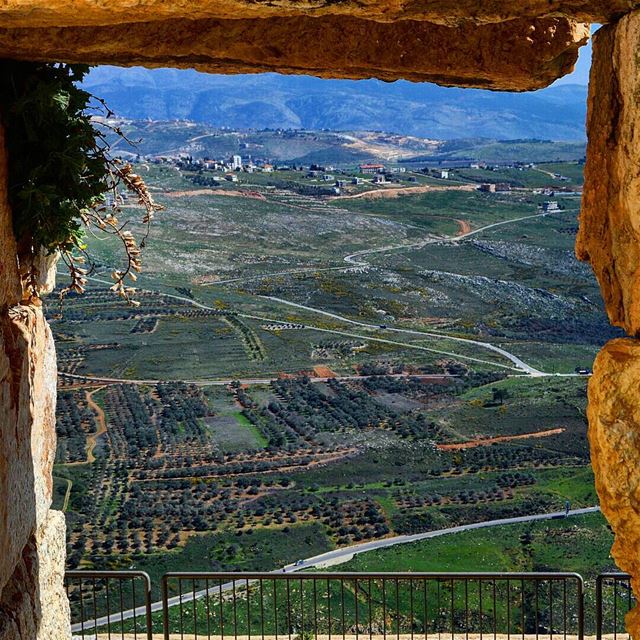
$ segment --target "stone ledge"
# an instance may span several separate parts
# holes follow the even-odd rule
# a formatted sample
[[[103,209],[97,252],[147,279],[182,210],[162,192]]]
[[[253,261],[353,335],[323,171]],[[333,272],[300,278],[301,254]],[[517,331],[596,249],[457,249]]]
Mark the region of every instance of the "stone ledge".
[[[541,88],[571,71],[577,58],[579,47],[588,42],[588,25],[561,18],[513,21],[479,26],[469,23],[454,28],[423,22],[404,20],[393,23],[383,23],[351,17],[328,16],[321,18],[292,17],[255,20],[176,20],[91,28],[0,29],[0,56],[14,59],[77,62],[99,64],[186,67],[208,72],[239,73],[268,71],[338,78],[376,78],[387,80],[429,81],[447,85],[519,91]]]

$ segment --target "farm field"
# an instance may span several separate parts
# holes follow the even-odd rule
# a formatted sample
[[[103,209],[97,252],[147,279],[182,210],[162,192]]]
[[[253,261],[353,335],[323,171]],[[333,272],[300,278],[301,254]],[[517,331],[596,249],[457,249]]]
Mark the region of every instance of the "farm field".
[[[108,241],[88,240],[95,263],[87,293],[48,308],[60,363],[55,501],[68,518],[68,563],[71,568],[139,568],[157,578],[167,570],[270,570],[321,552],[362,542],[478,522],[597,505],[586,437],[586,383],[594,355],[618,331],[608,326],[593,274],[572,256],[579,196],[539,192],[581,188],[580,162],[548,162],[490,169],[453,169],[445,180],[433,166],[393,173],[389,182],[377,185],[349,159],[330,171],[347,184],[337,196],[318,172],[293,166],[268,172],[238,172],[232,183],[188,159],[157,163],[143,159],[135,166],[165,209],[159,216],[146,249],[134,307],[122,303],[108,291],[110,273],[117,265],[117,247]],[[597,515],[580,519],[510,528],[502,539],[484,532],[425,542],[424,563],[412,548],[400,547],[354,559],[372,571],[394,566],[471,569],[470,557],[510,567],[609,567],[608,531]],[[539,541],[546,531],[585,554],[546,557]],[[478,191],[478,184],[491,180],[511,185],[498,193]],[[176,137],[154,133],[158,149]],[[559,209],[545,213],[542,203],[557,200]],[[532,536],[524,551],[520,537]]]

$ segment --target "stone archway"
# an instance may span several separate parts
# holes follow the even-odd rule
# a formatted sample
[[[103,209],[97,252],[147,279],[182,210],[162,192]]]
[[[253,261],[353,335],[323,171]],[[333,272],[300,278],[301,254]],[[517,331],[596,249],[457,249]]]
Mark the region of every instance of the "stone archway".
[[[584,199],[576,254],[591,262],[599,279],[610,320],[632,336],[640,335],[640,141],[634,125],[638,115],[640,24],[638,0],[525,0],[518,2],[463,0],[381,0],[332,2],[283,0],[267,4],[238,0],[99,2],[92,0],[7,0],[0,9],[0,56],[17,59],[133,65],[190,67],[211,72],[281,71],[330,77],[404,79],[458,86],[508,90],[533,90],[547,85],[572,69],[591,22],[608,23],[596,36],[589,99],[589,139]],[[51,511],[51,471],[54,449],[55,351],[41,308],[22,304],[16,250],[6,196],[6,150],[0,133],[0,485],[0,636],[12,639],[69,638],[68,609],[62,587],[64,541],[62,516]],[[610,342],[598,356],[589,392],[589,415],[593,462],[602,508],[616,532],[614,555],[621,568],[633,573],[636,593],[640,594],[640,493],[635,466],[640,453],[640,343],[632,338]],[[630,630],[640,636],[640,614],[629,616]]]

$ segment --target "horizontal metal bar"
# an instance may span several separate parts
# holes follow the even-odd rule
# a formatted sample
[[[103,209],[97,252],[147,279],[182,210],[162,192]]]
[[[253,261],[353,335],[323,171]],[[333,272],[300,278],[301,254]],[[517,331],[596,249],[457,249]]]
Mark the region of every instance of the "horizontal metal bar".
[[[572,579],[583,581],[581,574],[570,572],[418,572],[403,572],[399,573],[391,572],[308,572],[303,573],[285,572],[171,572],[164,574],[163,579],[187,579],[194,580],[201,579],[220,580],[273,579],[287,580],[314,579],[379,579],[465,579],[476,580],[481,579],[546,580],[561,580]]]
[[[122,579],[141,578],[150,584],[151,580],[149,574],[143,571],[130,570],[118,571],[102,571],[80,570],[70,570],[65,572],[65,578],[70,579],[84,579],[105,578]]]

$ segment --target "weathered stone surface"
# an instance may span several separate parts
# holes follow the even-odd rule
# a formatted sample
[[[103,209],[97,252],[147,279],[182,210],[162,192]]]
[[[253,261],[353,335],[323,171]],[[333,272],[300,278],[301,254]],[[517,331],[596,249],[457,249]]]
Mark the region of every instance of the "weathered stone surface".
[[[2,437],[0,441],[0,548],[4,551],[0,556],[0,590],[13,569],[28,539],[47,515],[52,497],[52,469],[56,443],[55,432],[56,374],[55,349],[51,333],[40,308],[17,305],[0,316],[0,425]]]
[[[615,542],[611,551],[618,566],[632,575],[632,586],[637,599],[640,593],[640,476],[638,469],[640,458],[640,341],[633,339],[618,339],[609,342],[599,353],[594,364],[594,372],[589,384],[589,401],[588,410],[591,457],[601,509],[615,532]],[[640,638],[640,609],[636,608],[627,617],[627,627],[633,638]]]
[[[9,306],[16,304],[21,298],[22,294],[18,269],[16,242],[13,235],[11,213],[8,200],[7,183],[7,158],[6,154],[4,130],[0,123],[0,310],[5,309]]]
[[[40,307],[20,305],[21,291],[15,242],[13,238],[10,213],[6,198],[6,161],[2,132],[0,126],[0,551],[0,626],[0,638],[44,639],[67,637],[65,626],[60,626],[64,613],[64,593],[61,577],[64,549],[64,535],[60,530],[60,516],[52,516],[49,510],[52,496],[52,471],[55,449],[56,360],[53,339]]]
[[[4,640],[64,640],[71,637],[69,604],[63,587],[65,552],[65,521],[62,512],[49,511],[46,519],[26,545],[12,576],[2,591],[0,598],[0,637]]]
[[[36,534],[36,545],[39,561],[38,579],[40,599],[40,606],[43,613],[40,623],[36,640],[64,640],[71,637],[69,600],[63,587],[66,555],[66,524],[64,514],[59,511],[50,510],[45,523]]]
[[[623,17],[619,23],[602,28],[594,39],[588,110],[588,145],[584,192],[576,250],[579,258],[590,262],[599,281],[608,314],[612,324],[623,327],[631,335],[640,335],[640,130],[637,125],[640,114],[638,99],[640,92],[640,62],[637,53],[640,43],[640,11]]]
[[[513,21],[479,26],[469,23],[453,28],[418,21],[402,20],[395,23],[382,23],[350,17],[327,16],[313,19],[299,17],[252,20],[176,20],[108,27],[27,29],[0,29],[0,56],[12,58],[128,65],[191,67],[205,71],[230,73],[272,71],[350,78],[375,77],[387,80],[400,78],[451,85],[513,90],[524,90],[542,87],[572,70],[580,47],[588,41],[588,26],[562,18]]]
[[[4,0],[0,7],[0,23],[8,27],[35,26],[91,26],[178,19],[187,17],[193,20],[216,18],[230,19],[299,16],[310,18],[329,15],[351,16],[370,20],[387,21],[410,19],[449,25],[457,25],[464,21],[483,22],[498,22],[520,18],[531,19],[550,16],[566,16],[584,22],[606,23],[640,6],[639,0],[520,0],[516,2],[497,0],[402,0],[279,0],[271,2],[256,2],[252,0],[171,0],[117,0],[109,2],[105,0]]]
[[[52,293],[56,286],[57,266],[61,255],[57,252],[50,254],[42,251],[30,259],[26,259],[22,256],[19,263],[19,270],[23,289],[22,299],[28,299],[32,292],[34,284],[39,296],[44,296]]]
[[[55,428],[56,374],[55,349],[51,333],[40,308],[23,306],[16,303],[22,296],[9,207],[6,200],[6,157],[3,144],[0,145],[0,247],[0,388],[0,550],[0,591],[13,570],[28,539],[44,519],[51,503],[51,476],[55,447]],[[0,129],[0,143],[4,140]]]

